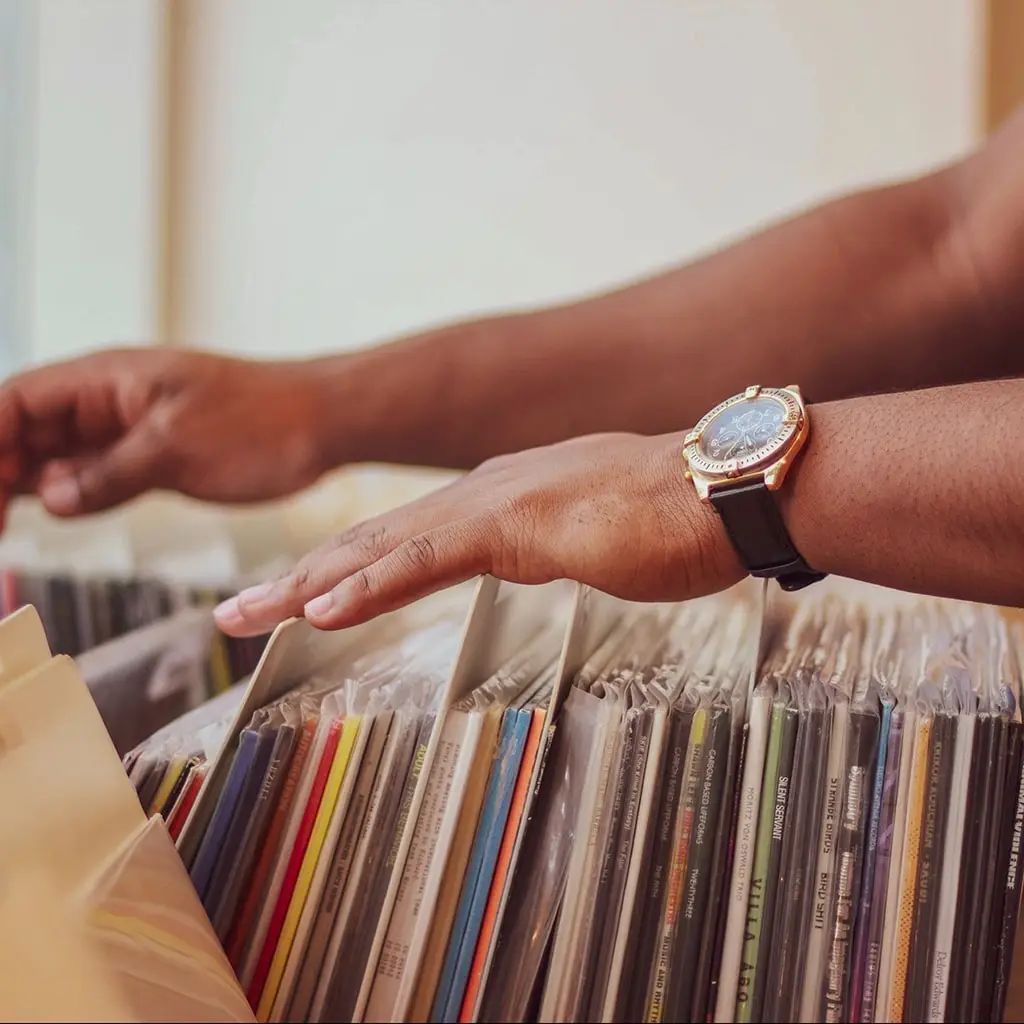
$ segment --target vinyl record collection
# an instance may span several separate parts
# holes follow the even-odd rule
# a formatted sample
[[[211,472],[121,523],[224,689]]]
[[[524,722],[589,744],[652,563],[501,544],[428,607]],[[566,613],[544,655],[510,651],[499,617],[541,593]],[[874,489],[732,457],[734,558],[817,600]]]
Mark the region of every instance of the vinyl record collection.
[[[1002,1018],[1014,948],[1020,892],[1019,858],[1024,809],[1019,645],[995,610],[944,602],[819,591],[765,614],[759,590],[747,589],[681,606],[637,607],[578,592],[563,630],[550,607],[516,619],[507,609],[542,601],[531,587],[505,598],[485,580],[468,624],[447,616],[396,637],[372,632],[306,671],[310,637],[278,633],[244,697],[235,690],[169,727],[124,758],[145,810],[162,814],[245,993],[259,1021],[994,1021]]]

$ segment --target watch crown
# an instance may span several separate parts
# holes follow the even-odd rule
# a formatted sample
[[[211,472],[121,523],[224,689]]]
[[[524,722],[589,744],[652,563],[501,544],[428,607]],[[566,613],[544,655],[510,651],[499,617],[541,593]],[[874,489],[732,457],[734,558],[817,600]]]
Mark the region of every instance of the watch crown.
[[[692,472],[688,469],[684,471],[684,476],[686,480],[692,482],[693,476]]]

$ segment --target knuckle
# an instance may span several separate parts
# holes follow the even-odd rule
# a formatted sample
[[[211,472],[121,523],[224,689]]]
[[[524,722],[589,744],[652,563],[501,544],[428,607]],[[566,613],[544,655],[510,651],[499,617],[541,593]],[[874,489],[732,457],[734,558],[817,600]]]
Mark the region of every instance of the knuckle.
[[[366,524],[360,523],[349,527],[334,535],[329,542],[330,547],[335,550],[345,547],[357,541],[366,529]]]
[[[391,546],[390,532],[382,524],[368,529],[361,535],[358,542],[365,557],[370,561],[376,561],[383,557],[389,550]]]
[[[369,572],[365,570],[361,570],[350,576],[349,585],[358,601],[363,602],[370,600],[375,596],[375,586],[372,578]]]
[[[401,548],[401,563],[404,570],[413,576],[432,572],[436,567],[439,561],[439,553],[433,540],[427,535],[422,534],[411,537]]]
[[[516,465],[520,456],[516,453],[505,453],[490,458],[480,464],[474,472],[480,474],[499,474]]]
[[[537,496],[531,491],[519,490],[504,499],[497,507],[491,521],[493,526],[502,535],[521,536],[534,531],[539,514],[539,504]]]
[[[482,526],[483,541],[489,555],[491,572],[504,579],[519,580],[524,578],[524,555],[531,547],[536,532],[537,512],[534,504],[520,495],[506,501],[489,515]]]
[[[338,551],[346,549],[366,563],[377,561],[387,553],[390,543],[390,534],[386,527],[369,523],[360,523],[343,531],[334,537],[325,551]]]
[[[300,597],[309,593],[315,584],[313,566],[307,562],[300,562],[285,581],[285,591],[290,596]]]

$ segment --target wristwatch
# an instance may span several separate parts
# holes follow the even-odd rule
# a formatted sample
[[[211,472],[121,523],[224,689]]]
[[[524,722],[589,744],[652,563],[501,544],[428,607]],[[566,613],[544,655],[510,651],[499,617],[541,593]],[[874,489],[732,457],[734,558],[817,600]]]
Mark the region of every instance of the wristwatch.
[[[795,591],[824,578],[825,574],[814,571],[794,547],[774,496],[809,437],[809,416],[798,387],[766,388],[755,385],[712,408],[684,439],[684,453],[688,466],[686,475],[693,483],[701,500],[714,506],[744,566],[752,576],[776,578],[783,590]]]

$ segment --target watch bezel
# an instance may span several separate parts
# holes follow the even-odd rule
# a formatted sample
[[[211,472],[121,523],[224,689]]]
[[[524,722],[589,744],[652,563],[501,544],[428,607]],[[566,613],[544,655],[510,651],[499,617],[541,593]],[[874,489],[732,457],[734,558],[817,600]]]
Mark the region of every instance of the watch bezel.
[[[715,406],[698,423],[685,439],[684,454],[691,472],[714,481],[733,481],[766,468],[784,458],[801,438],[805,420],[805,411],[799,390],[786,388],[767,388],[753,386]],[[766,397],[778,401],[785,410],[783,422],[784,428],[772,442],[756,452],[738,459],[715,459],[705,454],[701,447],[703,432],[714,419],[724,411],[737,405]]]

